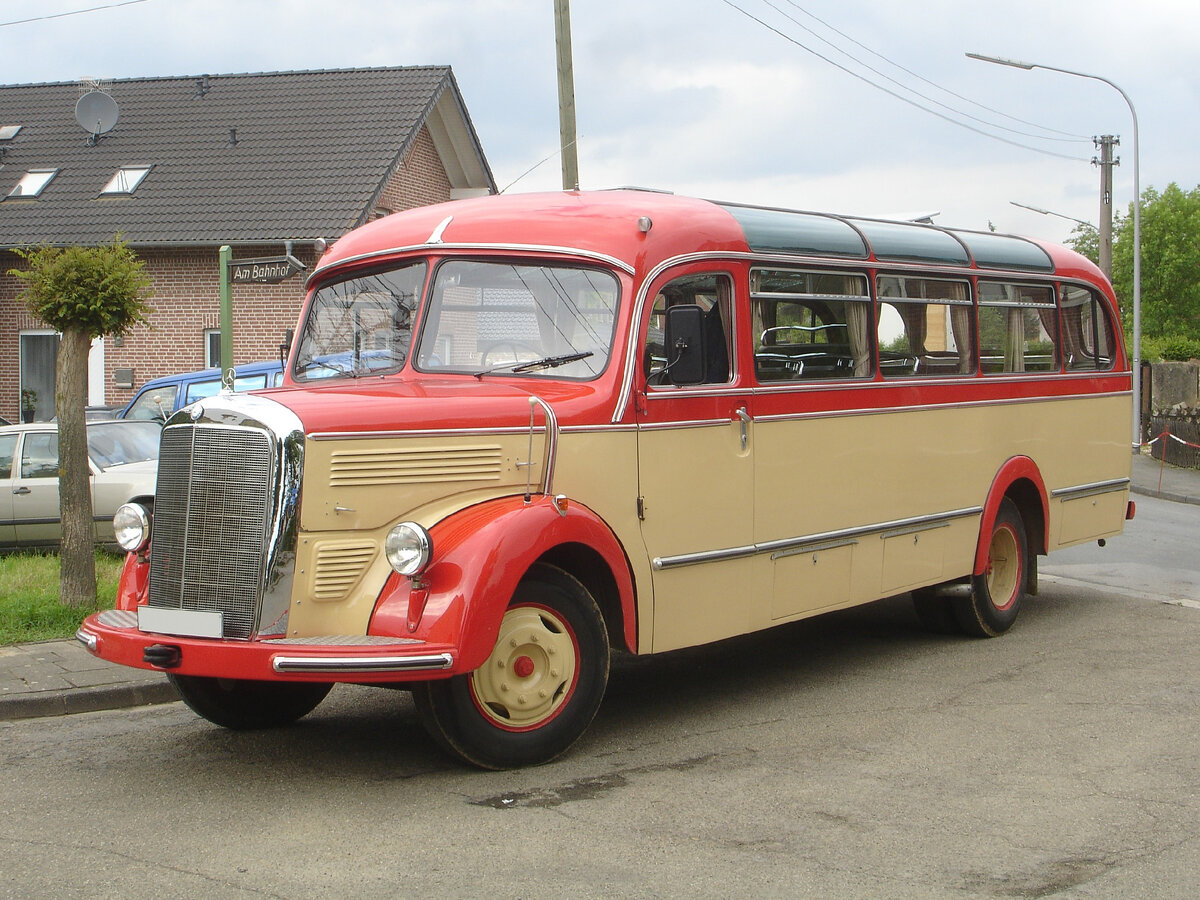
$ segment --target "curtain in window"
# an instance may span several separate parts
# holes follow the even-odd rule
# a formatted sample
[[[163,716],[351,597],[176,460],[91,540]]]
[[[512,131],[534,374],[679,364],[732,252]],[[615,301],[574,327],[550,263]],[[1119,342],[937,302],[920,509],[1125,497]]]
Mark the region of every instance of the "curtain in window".
[[[865,377],[871,374],[870,338],[869,329],[870,310],[867,303],[850,301],[845,304],[849,349],[854,362],[854,377]]]
[[[958,373],[963,374],[970,374],[973,369],[973,357],[971,335],[971,325],[972,309],[968,306],[956,306],[950,307],[951,328],[958,354]]]

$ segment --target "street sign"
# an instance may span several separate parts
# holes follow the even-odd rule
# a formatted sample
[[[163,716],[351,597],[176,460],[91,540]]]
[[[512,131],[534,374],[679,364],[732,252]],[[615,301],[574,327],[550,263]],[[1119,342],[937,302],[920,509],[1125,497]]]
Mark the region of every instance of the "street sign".
[[[265,258],[243,259],[229,262],[230,281],[234,284],[255,283],[276,284],[304,270],[304,264],[291,256]]]

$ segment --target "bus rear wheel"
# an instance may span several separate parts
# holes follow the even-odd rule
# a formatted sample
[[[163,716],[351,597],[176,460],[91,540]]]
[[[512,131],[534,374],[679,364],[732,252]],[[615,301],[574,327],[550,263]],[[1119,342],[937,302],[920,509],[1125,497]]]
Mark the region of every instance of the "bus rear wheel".
[[[609,640],[598,605],[583,585],[563,570],[547,565],[536,565],[521,582],[503,617],[495,646],[486,662],[472,673],[414,686],[413,697],[423,724],[438,744],[462,761],[487,769],[503,769],[546,762],[562,753],[583,734],[597,711],[606,689],[609,669]]]
[[[289,724],[315,709],[332,688],[332,683],[285,683],[180,675],[168,673],[167,677],[177,690],[186,705],[203,718],[223,727],[235,730],[265,729]]]
[[[970,593],[954,600],[954,612],[959,625],[966,634],[981,637],[993,637],[1004,633],[1015,623],[1025,591],[1028,575],[1029,549],[1022,517],[1015,504],[1007,498],[1000,503],[989,542],[987,566],[982,574],[972,576]]]

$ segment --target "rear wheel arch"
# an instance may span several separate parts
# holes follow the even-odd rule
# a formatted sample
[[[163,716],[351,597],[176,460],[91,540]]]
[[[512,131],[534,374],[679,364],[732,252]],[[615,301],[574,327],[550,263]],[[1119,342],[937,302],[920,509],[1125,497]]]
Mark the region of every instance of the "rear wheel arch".
[[[1021,516],[1024,526],[1030,559],[1048,553],[1048,494],[1038,466],[1029,457],[1013,457],[1004,464],[994,479],[986,500],[981,518],[975,561],[972,574],[976,576],[986,573],[992,533],[1002,502],[1007,499],[1012,502]]]

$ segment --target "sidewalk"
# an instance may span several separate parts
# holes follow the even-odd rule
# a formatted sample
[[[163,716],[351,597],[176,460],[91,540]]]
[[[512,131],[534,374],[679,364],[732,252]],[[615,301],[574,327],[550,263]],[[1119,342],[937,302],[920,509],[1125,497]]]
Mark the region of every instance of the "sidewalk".
[[[117,666],[94,657],[74,639],[0,647],[0,721],[50,716],[178,701],[178,695],[161,672]],[[1164,466],[1149,456],[1133,456],[1132,491],[1135,495],[1156,496],[1170,501],[1200,505],[1200,471]]]

